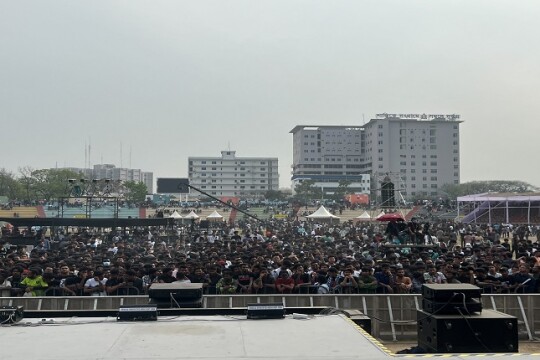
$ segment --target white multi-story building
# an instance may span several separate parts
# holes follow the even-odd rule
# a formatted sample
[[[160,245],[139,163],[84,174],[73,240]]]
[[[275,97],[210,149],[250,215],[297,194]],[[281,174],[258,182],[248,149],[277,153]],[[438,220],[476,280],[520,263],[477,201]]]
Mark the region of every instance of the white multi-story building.
[[[104,180],[106,179],[116,181],[126,181],[143,182],[146,186],[148,195],[153,193],[153,172],[145,172],[140,169],[117,168],[112,164],[97,164],[90,168],[65,168],[67,169],[81,174],[86,180]]]
[[[293,171],[292,180],[293,190],[301,181],[310,180],[315,181],[314,186],[321,188],[325,194],[331,194],[338,188],[340,181],[347,181],[350,192],[369,194],[371,189],[370,182],[370,176],[364,163],[364,151],[363,146],[364,132],[363,128],[356,126],[297,126],[290,131],[293,135]]]
[[[269,190],[277,191],[279,187],[278,158],[240,157],[236,157],[236,151],[225,150],[221,152],[221,157],[188,157],[188,175],[191,185],[213,196],[250,197],[261,197]]]
[[[402,196],[409,197],[424,195],[436,196],[441,185],[459,183],[460,176],[459,127],[460,115],[392,114],[379,114],[362,127],[346,126],[296,126],[291,132],[293,136],[293,183],[299,179],[311,179],[322,182],[333,182],[337,176],[341,179],[362,174],[370,174],[372,183],[371,191],[377,191],[382,179],[388,176]]]

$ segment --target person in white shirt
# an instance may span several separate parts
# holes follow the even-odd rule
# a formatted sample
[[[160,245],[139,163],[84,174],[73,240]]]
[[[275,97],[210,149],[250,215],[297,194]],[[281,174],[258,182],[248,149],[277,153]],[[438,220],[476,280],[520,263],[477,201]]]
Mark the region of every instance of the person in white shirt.
[[[93,296],[106,296],[107,294],[105,289],[105,285],[107,281],[107,278],[104,278],[102,271],[96,271],[93,277],[89,278],[85,283],[84,288],[84,293]]]

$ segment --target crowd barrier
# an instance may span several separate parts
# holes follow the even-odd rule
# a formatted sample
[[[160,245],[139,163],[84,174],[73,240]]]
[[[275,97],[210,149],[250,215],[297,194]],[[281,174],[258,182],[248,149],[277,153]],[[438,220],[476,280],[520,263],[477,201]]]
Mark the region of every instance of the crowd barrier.
[[[286,307],[328,307],[342,310],[355,309],[361,311],[372,319],[372,335],[379,339],[396,341],[416,339],[416,310],[421,308],[421,296],[416,294],[398,294],[388,295],[366,294],[308,294],[304,295],[294,294],[278,295],[274,294],[262,295],[203,295],[203,308],[214,309],[224,309],[243,308],[252,303],[271,303],[282,302]],[[117,310],[121,305],[136,305],[147,304],[149,300],[148,296],[107,296],[105,297],[0,297],[0,306],[23,306],[25,310],[46,312],[51,311]],[[540,294],[484,294],[482,298],[483,308],[496,310],[517,317],[519,326],[519,333],[520,339],[533,340],[540,335]]]

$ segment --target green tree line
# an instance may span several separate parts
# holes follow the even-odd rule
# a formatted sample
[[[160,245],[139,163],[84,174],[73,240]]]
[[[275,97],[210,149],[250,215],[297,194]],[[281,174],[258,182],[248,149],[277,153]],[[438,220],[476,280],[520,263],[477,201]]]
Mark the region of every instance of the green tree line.
[[[73,179],[77,181],[81,178],[81,174],[67,169],[33,169],[29,167],[24,167],[19,169],[19,174],[15,174],[3,168],[0,171],[0,196],[6,196],[10,202],[15,200],[27,203],[31,203],[38,200],[53,201],[59,198],[76,195],[73,188]],[[147,190],[145,184],[141,182],[127,181],[119,184],[110,183],[106,184],[104,183],[100,186],[110,186],[109,192],[119,195],[122,199],[132,202],[141,202],[145,200]],[[103,191],[103,189],[96,188],[96,190]]]

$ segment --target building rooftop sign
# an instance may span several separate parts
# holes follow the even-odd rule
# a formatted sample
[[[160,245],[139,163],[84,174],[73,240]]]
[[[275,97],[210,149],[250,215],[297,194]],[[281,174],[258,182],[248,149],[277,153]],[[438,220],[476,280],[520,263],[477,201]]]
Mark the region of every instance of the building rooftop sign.
[[[376,114],[376,119],[395,118],[403,119],[418,120],[436,120],[455,121],[460,119],[460,115],[456,114],[424,114],[426,113],[420,114],[396,114],[382,113],[380,114]]]

